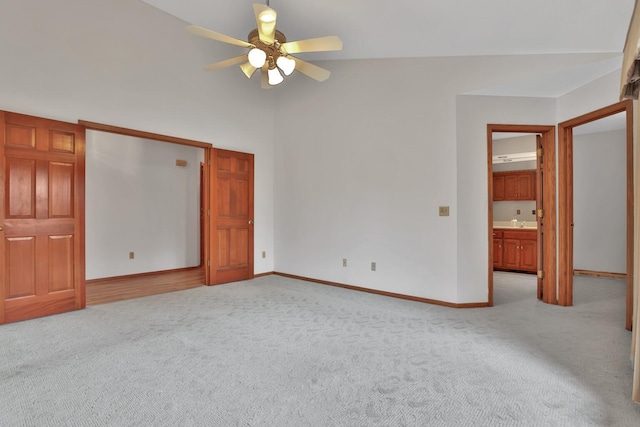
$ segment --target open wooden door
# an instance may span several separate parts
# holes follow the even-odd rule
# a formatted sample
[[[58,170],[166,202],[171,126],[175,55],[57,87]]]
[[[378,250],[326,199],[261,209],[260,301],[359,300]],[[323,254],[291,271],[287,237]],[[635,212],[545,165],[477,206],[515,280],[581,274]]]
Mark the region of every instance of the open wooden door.
[[[212,149],[211,162],[211,228],[211,256],[206,269],[210,270],[211,284],[218,284],[249,279],[253,277],[253,197],[254,155],[250,154],[218,149]]]
[[[544,208],[543,204],[544,200],[543,195],[544,188],[543,181],[544,176],[543,171],[543,154],[542,135],[536,135],[536,157],[537,161],[536,176],[536,210],[537,232],[537,298],[542,301],[544,290],[543,286],[544,266],[544,243],[543,235],[544,231],[543,216]]]
[[[573,177],[574,173],[573,156],[573,128],[620,113],[626,114],[626,224],[627,228],[626,239],[626,280],[627,284],[626,317],[626,328],[631,331],[633,312],[633,297],[634,259],[636,255],[634,251],[634,196],[634,175],[633,152],[634,148],[633,121],[633,101],[626,100],[585,114],[558,124],[559,146],[558,145],[559,202],[558,216],[559,222],[558,236],[559,280],[558,285],[559,305],[573,306],[573,287],[574,265],[573,257],[574,225]],[[606,278],[610,273],[604,272]]]
[[[2,160],[0,194],[0,253],[2,257],[0,271],[0,323],[5,323],[85,308],[84,239],[84,202],[85,148],[84,128],[78,125],[0,111],[0,156]]]

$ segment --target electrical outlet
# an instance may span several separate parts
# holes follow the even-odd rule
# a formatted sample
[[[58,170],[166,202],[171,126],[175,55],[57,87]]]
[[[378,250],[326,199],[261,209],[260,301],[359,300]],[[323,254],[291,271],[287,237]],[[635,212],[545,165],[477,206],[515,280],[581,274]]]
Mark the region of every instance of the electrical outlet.
[[[439,209],[439,216],[449,216],[449,206],[440,206]]]
[[[375,273],[376,269],[376,262],[371,262],[371,271],[374,271]]]
[[[517,209],[516,213],[518,214],[516,215],[520,215],[521,213],[520,209]]]
[[[262,258],[266,258],[266,251],[262,251]]]
[[[345,258],[343,258],[343,262],[342,263],[343,267],[347,267],[347,259]]]
[[[532,215],[535,215],[536,212],[534,208],[531,212],[532,212]]]
[[[134,257],[134,252],[129,252],[129,259],[134,259],[135,255]]]

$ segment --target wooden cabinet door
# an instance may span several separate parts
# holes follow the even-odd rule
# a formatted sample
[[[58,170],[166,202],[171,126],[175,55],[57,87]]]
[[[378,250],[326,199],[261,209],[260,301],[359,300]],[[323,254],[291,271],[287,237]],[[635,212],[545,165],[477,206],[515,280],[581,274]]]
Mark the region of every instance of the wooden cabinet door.
[[[225,150],[213,149],[211,178],[213,182],[211,186],[212,226],[210,227],[212,247],[212,253],[209,267],[212,284],[218,284],[248,279],[253,277],[253,194],[254,158],[253,154],[242,153]]]
[[[518,175],[517,178],[518,183],[517,184],[517,196],[518,200],[536,200],[535,191],[535,171],[528,171]]]
[[[504,175],[505,187],[504,200],[517,200],[518,196],[518,179],[517,175],[510,174],[508,175]]]
[[[509,269],[515,269],[519,268],[519,249],[520,241],[513,239],[503,239],[503,260],[502,267]]]
[[[537,245],[535,240],[520,240],[520,266],[523,270],[532,271],[537,271]]]
[[[532,182],[531,177],[528,173],[523,173],[525,174],[520,174],[516,175],[517,183],[517,200],[530,200],[532,196],[532,192],[531,185]]]
[[[501,201],[505,200],[505,175],[499,175],[493,174],[493,201]]]
[[[493,241],[493,264],[494,268],[501,268],[503,265],[503,240],[494,238]]]
[[[5,229],[0,232],[0,253],[2,257],[0,271],[0,324],[85,308],[84,269],[84,129],[78,125],[0,111],[0,155],[3,161],[0,186],[0,224]]]

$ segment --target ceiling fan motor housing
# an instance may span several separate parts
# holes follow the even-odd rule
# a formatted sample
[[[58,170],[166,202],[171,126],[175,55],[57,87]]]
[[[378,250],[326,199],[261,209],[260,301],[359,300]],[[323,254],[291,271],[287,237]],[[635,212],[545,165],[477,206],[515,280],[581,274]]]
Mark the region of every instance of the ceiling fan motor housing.
[[[280,45],[286,43],[286,38],[284,34],[276,29],[274,37],[275,40],[273,44],[268,44],[260,40],[258,30],[257,28],[251,31],[248,35],[248,42],[255,46],[255,47],[264,51],[267,55],[268,60],[270,64],[275,64],[277,60],[280,56],[286,56],[286,52],[284,52],[280,49]]]

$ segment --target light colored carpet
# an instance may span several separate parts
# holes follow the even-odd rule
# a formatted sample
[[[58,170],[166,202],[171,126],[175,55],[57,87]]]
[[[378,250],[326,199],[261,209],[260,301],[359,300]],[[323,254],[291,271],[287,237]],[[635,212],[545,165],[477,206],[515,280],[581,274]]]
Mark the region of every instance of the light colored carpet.
[[[622,281],[576,277],[574,307],[568,308],[546,305],[535,300],[535,277],[498,272],[495,287],[496,307],[487,309],[451,309],[272,276],[241,283],[195,289],[91,307],[81,311],[0,326],[0,426],[165,426],[183,425],[234,426],[400,426],[497,425],[640,426],[640,407],[630,400],[632,370],[629,359],[630,333],[624,330],[624,285]]]

